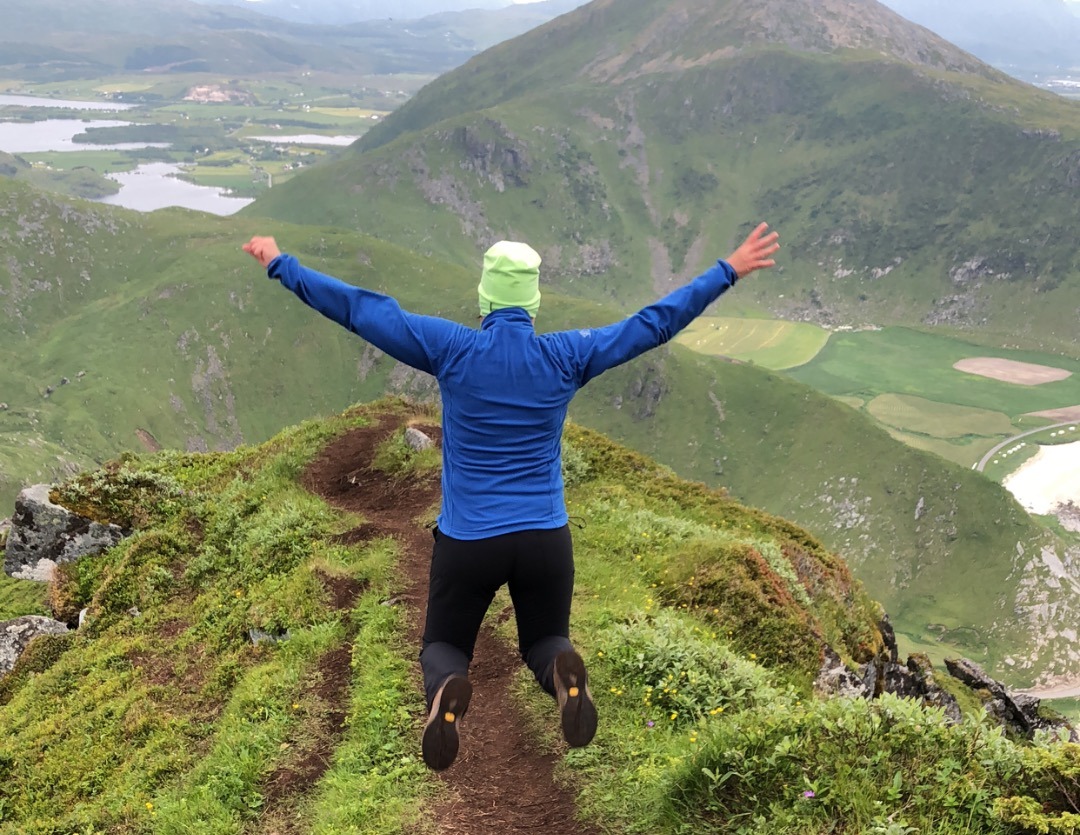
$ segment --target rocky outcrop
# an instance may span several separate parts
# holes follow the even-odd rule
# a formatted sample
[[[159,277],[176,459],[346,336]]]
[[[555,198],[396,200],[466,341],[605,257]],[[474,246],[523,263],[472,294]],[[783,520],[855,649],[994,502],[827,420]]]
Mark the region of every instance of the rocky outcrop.
[[[815,693],[822,696],[832,696],[852,698],[871,698],[874,694],[873,690],[867,687],[864,679],[852,671],[845,665],[840,657],[831,647],[825,646],[822,666],[813,684]]]
[[[0,623],[0,677],[11,671],[31,640],[40,635],[55,635],[67,633],[68,629],[66,625],[50,618],[39,616],[26,616]]]
[[[911,654],[904,665],[897,663],[892,649],[887,643],[883,655],[852,670],[846,666],[836,652],[828,646],[824,648],[822,665],[814,682],[814,690],[819,696],[872,699],[886,693],[922,701],[925,705],[940,708],[949,722],[958,723],[963,716],[956,698],[938,684],[931,660],[924,654]],[[946,659],[945,664],[949,674],[974,692],[981,700],[988,715],[1010,732],[1030,739],[1038,731],[1047,731],[1063,741],[1080,742],[1080,734],[1062,717],[1042,712],[1039,698],[1023,694],[1010,692],[1004,684],[992,678],[976,663],[967,659]]]
[[[49,581],[57,564],[74,561],[84,556],[98,554],[118,543],[124,534],[116,525],[105,525],[78,515],[49,500],[50,485],[40,484],[23,489],[17,499],[5,550],[4,571],[14,578],[42,581]]]
[[[1042,715],[1041,700],[1031,695],[1010,692],[1002,683],[990,677],[978,664],[967,659],[946,659],[945,664],[950,674],[975,691],[984,701],[987,712],[994,717],[1005,727],[1029,737],[1037,731],[1047,731],[1055,734],[1058,738],[1073,742],[1080,741],[1080,736],[1065,720]]]
[[[959,722],[961,718],[961,711],[955,697],[940,687],[935,677],[932,663],[927,655],[920,653],[909,655],[907,662],[907,668],[917,682],[922,694],[922,698],[927,705],[942,708],[947,718],[954,722]]]

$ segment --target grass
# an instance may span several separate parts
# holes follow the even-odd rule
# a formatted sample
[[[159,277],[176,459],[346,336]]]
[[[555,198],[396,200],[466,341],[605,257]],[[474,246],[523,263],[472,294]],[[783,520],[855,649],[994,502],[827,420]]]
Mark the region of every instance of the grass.
[[[0,576],[0,621],[5,621],[28,615],[48,615],[46,600],[47,589],[44,584],[26,580],[18,580],[10,577],[5,573]]]
[[[53,598],[89,606],[89,626],[60,640],[35,644],[4,692],[0,832],[235,833],[275,831],[401,835],[423,825],[442,790],[417,757],[422,696],[414,680],[415,651],[404,643],[405,612],[381,604],[396,588],[397,543],[386,539],[345,547],[335,537],[360,521],[330,509],[296,484],[305,464],[341,432],[366,424],[367,409],[287,429],[266,444],[229,453],[132,455],[69,482],[60,497],[90,514],[136,523],[136,534],[103,556],[64,567]],[[765,832],[825,834],[839,821],[856,832],[891,832],[886,823],[946,833],[1012,834],[1062,821],[1077,768],[1068,746],[1024,746],[989,725],[968,697],[969,717],[957,727],[943,723],[941,712],[898,700],[817,700],[809,688],[822,639],[853,663],[880,655],[879,611],[841,561],[803,530],[672,473],[588,430],[570,426],[564,443],[570,513],[584,525],[575,534],[578,573],[572,625],[575,642],[587,658],[602,723],[591,747],[567,752],[554,737],[553,703],[520,673],[515,687],[524,718],[540,745],[553,751],[587,821],[603,821],[606,831],[658,835]],[[431,468],[428,457],[405,455],[390,442],[379,455],[394,472]],[[323,578],[353,583],[356,598],[344,609],[329,608]],[[326,766],[285,794],[273,789],[314,755]],[[327,733],[327,715],[344,704],[347,718],[339,732]],[[330,703],[324,685],[328,674],[342,683],[341,702]],[[252,645],[251,627],[280,639]],[[513,621],[496,626],[511,641]]]
[[[342,329],[316,316],[262,275],[238,244],[268,231],[313,267],[395,294],[408,309],[475,324],[475,273],[355,233],[242,217],[208,220],[194,213],[165,211],[146,216],[52,199],[0,182],[14,214],[37,217],[41,228],[9,252],[16,278],[42,272],[65,277],[62,286],[40,287],[20,302],[22,318],[8,319],[15,339],[34,345],[19,368],[0,372],[8,408],[0,419],[15,441],[0,450],[0,498],[10,503],[22,484],[59,478],[68,462],[80,468],[138,446],[142,429],[168,449],[212,449],[269,438],[285,424],[340,410],[357,399],[373,399],[391,386],[432,398],[435,391],[419,376],[405,374]],[[728,488],[735,497],[806,526],[846,559],[902,627],[916,635],[941,617],[933,599],[958,583],[969,591],[965,600],[947,600],[956,617],[991,637],[987,647],[971,651],[992,667],[1011,652],[1030,658],[1031,631],[1016,623],[998,622],[996,600],[1017,593],[1010,556],[1019,540],[1032,548],[1056,547],[999,486],[940,459],[903,447],[856,412],[780,375],[706,356],[675,345],[604,374],[586,387],[572,405],[573,418],[652,455],[684,476]],[[575,299],[546,287],[541,330],[598,325],[617,319],[620,312],[605,303]],[[1047,647],[1030,669],[1059,664],[1067,656]],[[925,520],[915,519],[920,499],[927,509]],[[76,252],[81,274],[69,273]],[[988,529],[985,518],[1004,520]]]
[[[339,752],[344,759],[362,757],[369,766],[359,777],[350,765],[337,773],[341,791],[364,799],[349,806],[330,801],[335,815],[366,819],[372,808],[401,809],[413,802],[400,783],[403,751],[388,750],[383,735],[412,729],[412,714],[403,707],[417,701],[405,662],[392,654],[396,614],[379,605],[393,579],[393,545],[383,542],[349,549],[331,543],[331,537],[354,522],[331,511],[295,485],[300,468],[333,436],[364,419],[356,415],[287,431],[272,444],[215,457],[168,454],[84,477],[64,489],[67,500],[98,516],[136,513],[142,530],[106,556],[64,566],[53,596],[70,610],[89,605],[89,623],[66,650],[23,682],[1,710],[7,730],[0,754],[10,790],[2,792],[0,832],[39,833],[59,831],[170,832],[240,832],[262,813],[267,780],[317,731],[323,706],[311,688],[319,658],[345,646],[352,653],[357,676],[352,711],[359,719]],[[330,610],[319,576],[345,577],[362,591],[355,610]],[[278,643],[251,645],[249,627],[289,638]],[[396,707],[386,715],[375,709],[389,698]],[[31,752],[44,748],[52,752],[43,760]],[[143,613],[134,619],[127,611],[134,604]],[[409,754],[414,778],[419,759]]]
[[[994,439],[973,437],[968,436],[958,440],[945,440],[911,432],[906,432],[887,425],[887,430],[891,437],[915,449],[926,451],[959,465],[970,467],[997,443]]]
[[[572,636],[587,659],[603,722],[594,746],[566,754],[560,772],[577,790],[585,820],[602,820],[610,831],[629,833],[827,833],[839,825],[860,832],[1010,833],[997,800],[1030,792],[1019,747],[983,721],[980,700],[940,669],[937,677],[961,699],[968,717],[959,727],[946,724],[941,714],[897,699],[820,701],[809,694],[803,674],[770,639],[796,597],[814,593],[804,574],[783,583],[793,595],[787,604],[772,606],[764,622],[728,591],[716,596],[717,607],[699,597],[707,571],[699,561],[696,572],[673,583],[681,590],[670,595],[672,567],[702,538],[740,541],[754,549],[763,546],[768,519],[742,516],[736,507],[691,486],[664,501],[669,477],[638,459],[621,457],[593,435],[570,434],[569,449],[584,454],[569,494],[571,513],[584,524],[575,534],[578,574]],[[538,741],[556,748],[552,705],[523,671],[515,690]],[[1045,806],[1043,824],[1057,820],[1058,799]],[[791,556],[778,531],[772,533],[779,552]],[[513,640],[513,622],[500,626],[504,639]],[[816,589],[838,587],[827,581]]]
[[[888,393],[915,396],[940,403],[1003,413],[1014,419],[1026,413],[1080,404],[1080,360],[1034,352],[996,349],[964,342],[942,334],[898,328],[886,328],[881,330],[835,335],[821,353],[807,365],[790,372],[793,377],[831,395],[870,397]],[[958,371],[952,366],[961,359],[980,356],[998,357],[1061,368],[1074,372],[1068,379],[1036,386],[1020,386]]]
[[[1011,419],[1002,413],[935,402],[920,397],[886,394],[874,398],[867,406],[869,413],[881,422],[894,427],[940,439],[955,439],[973,435],[1005,438],[1017,432]]]
[[[697,319],[677,337],[677,341],[700,352],[720,356],[728,356],[754,363],[773,370],[782,370],[806,364],[823,349],[831,336],[828,331],[814,325],[776,320],[742,319],[703,316]]]

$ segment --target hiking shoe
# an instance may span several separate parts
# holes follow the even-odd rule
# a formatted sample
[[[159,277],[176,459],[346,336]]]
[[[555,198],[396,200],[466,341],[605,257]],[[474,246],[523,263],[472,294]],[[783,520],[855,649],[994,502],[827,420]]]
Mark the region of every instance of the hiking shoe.
[[[455,760],[459,747],[457,724],[468,708],[473,688],[465,676],[455,674],[448,677],[438,691],[433,701],[430,713],[424,729],[422,740],[422,753],[424,761],[431,769],[438,771],[448,768]]]
[[[583,660],[577,652],[570,650],[557,655],[554,664],[554,684],[561,715],[561,722],[564,738],[571,747],[585,747],[593,738],[597,728],[598,715],[587,684],[587,673]]]

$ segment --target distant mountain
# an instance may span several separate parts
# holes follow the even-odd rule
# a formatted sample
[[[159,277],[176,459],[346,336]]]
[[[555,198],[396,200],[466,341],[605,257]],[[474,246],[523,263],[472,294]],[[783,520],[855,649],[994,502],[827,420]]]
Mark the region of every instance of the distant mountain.
[[[1080,4],[1056,0],[1028,0],[1020,4],[1012,0],[963,0],[945,3],[934,0],[887,0],[886,4],[909,19],[930,29],[995,66],[1027,74],[1059,68],[1080,70]]]
[[[311,0],[301,3],[290,0],[197,0],[206,5],[215,5],[240,7],[287,20],[309,24],[338,24],[389,18],[408,20],[449,11],[496,9],[510,5],[510,0]]]
[[[257,3],[239,0],[235,7],[203,5],[187,0],[87,0],[73,7],[64,0],[10,0],[8,24],[0,39],[0,64],[13,77],[33,80],[95,76],[118,72],[205,72],[237,74],[311,69],[351,74],[426,73],[434,75],[452,69],[488,47],[529,30],[578,5],[577,0],[555,0],[500,8],[445,12],[422,20],[380,19],[344,26],[312,25],[284,20],[269,14],[273,0]]]

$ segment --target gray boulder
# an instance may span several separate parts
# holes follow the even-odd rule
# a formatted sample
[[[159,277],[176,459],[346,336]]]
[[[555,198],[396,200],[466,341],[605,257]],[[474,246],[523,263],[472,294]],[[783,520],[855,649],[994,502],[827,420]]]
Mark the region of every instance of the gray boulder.
[[[40,484],[23,489],[17,499],[5,550],[4,571],[14,578],[42,581],[50,580],[56,565],[76,560],[84,556],[98,554],[118,543],[125,536],[118,526],[101,524],[73,513],[49,500],[50,485]]]
[[[41,616],[26,616],[0,623],[0,676],[9,673],[32,639],[40,635],[55,635],[67,633],[68,629],[66,625],[53,619]]]
[[[434,442],[431,437],[415,427],[409,426],[404,433],[404,440],[407,445],[414,450],[419,451],[429,449],[434,446]]]

